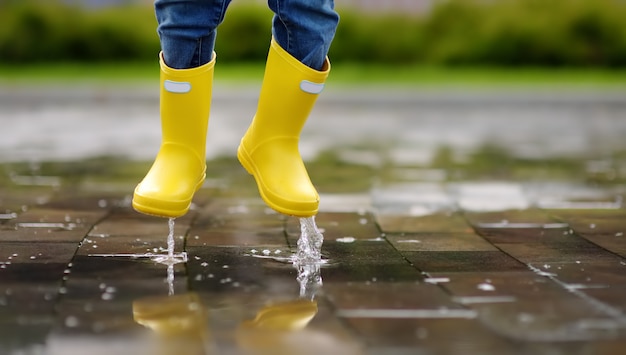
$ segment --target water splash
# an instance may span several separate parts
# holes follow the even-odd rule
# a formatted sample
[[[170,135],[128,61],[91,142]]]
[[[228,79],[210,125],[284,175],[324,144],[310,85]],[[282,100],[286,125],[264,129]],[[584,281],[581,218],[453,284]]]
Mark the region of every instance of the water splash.
[[[174,236],[175,222],[175,218],[170,218],[168,221],[169,231],[167,239],[167,255],[157,255],[151,258],[152,261],[170,266],[180,263],[187,262],[187,254],[184,252],[175,254],[175,241]]]
[[[316,225],[314,216],[300,219],[301,234],[297,244],[297,250],[296,257],[294,264],[306,265],[309,264],[318,264],[322,261],[321,254],[321,249],[323,242],[323,236]]]
[[[322,285],[321,268],[321,263],[317,263],[301,264],[294,262],[294,266],[298,271],[298,275],[296,280],[298,281],[300,288],[299,297],[302,298],[312,300],[314,299],[317,292]]]

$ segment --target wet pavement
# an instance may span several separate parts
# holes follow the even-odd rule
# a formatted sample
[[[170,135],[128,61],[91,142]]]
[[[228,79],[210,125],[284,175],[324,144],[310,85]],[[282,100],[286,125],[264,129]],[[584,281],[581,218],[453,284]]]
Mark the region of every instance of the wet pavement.
[[[326,239],[322,248],[325,264],[298,267],[284,261],[294,252],[300,231],[298,219],[277,214],[263,206],[252,180],[232,157],[254,107],[253,89],[228,87],[215,97],[209,139],[209,177],[195,199],[192,211],[175,222],[176,252],[185,252],[189,261],[169,267],[150,260],[154,254],[166,254],[167,220],[138,214],[129,206],[133,187],[143,175],[158,144],[154,93],[149,90],[117,90],[88,87],[81,89],[2,89],[0,116],[3,132],[0,183],[0,354],[558,354],[622,354],[626,345],[626,211],[622,202],[626,192],[626,96],[623,92],[459,91],[392,90],[377,94],[371,90],[338,91],[322,99],[304,133],[302,144],[311,175],[322,196],[317,222]]]

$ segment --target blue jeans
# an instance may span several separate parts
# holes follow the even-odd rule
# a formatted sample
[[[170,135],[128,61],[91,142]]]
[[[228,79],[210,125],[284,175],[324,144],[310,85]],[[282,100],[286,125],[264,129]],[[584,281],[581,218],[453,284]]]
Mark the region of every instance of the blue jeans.
[[[155,9],[158,25],[158,30],[165,63],[174,69],[184,69],[196,67],[208,63],[212,58],[217,28],[223,20],[227,8],[231,0],[155,0]],[[268,5],[274,13],[272,24],[272,34],[280,46],[305,65],[317,70],[321,70],[337,27],[339,16],[334,10],[334,0],[268,0]]]

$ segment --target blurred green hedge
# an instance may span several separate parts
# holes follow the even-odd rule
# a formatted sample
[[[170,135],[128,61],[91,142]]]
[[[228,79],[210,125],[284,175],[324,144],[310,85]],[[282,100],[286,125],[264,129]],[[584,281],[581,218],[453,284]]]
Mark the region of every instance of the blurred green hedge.
[[[342,18],[330,55],[333,62],[353,62],[401,64],[531,66],[626,67],[626,2],[619,0],[450,0],[438,2],[431,13],[420,16],[401,14],[372,14],[339,8]],[[117,7],[93,10],[77,8],[48,1],[36,2],[23,0],[0,3],[0,63],[76,61],[155,60],[159,47],[153,10],[149,7]],[[270,35],[271,13],[266,7],[251,5],[232,6],[220,28],[216,48],[221,61],[261,61],[265,59]]]

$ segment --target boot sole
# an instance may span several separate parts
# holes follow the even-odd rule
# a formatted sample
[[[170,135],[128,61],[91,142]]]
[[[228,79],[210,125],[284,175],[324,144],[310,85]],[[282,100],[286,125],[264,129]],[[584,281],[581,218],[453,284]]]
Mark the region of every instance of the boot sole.
[[[253,176],[256,182],[260,196],[269,207],[280,213],[281,213],[298,217],[309,217],[317,214],[319,208],[311,209],[296,209],[284,207],[280,202],[278,203],[270,197],[271,193],[265,191],[264,185],[256,170],[256,167],[243,146],[241,142],[237,151],[237,157],[240,163],[249,174]]]
[[[183,216],[189,211],[193,197],[193,194],[188,200],[176,201],[174,202],[155,199],[140,195],[135,192],[133,197],[132,204],[133,209],[140,213],[152,216],[167,218],[177,218]],[[195,188],[194,195],[201,187],[206,177],[205,173]],[[181,206],[185,207],[179,207],[171,208],[172,205]]]

